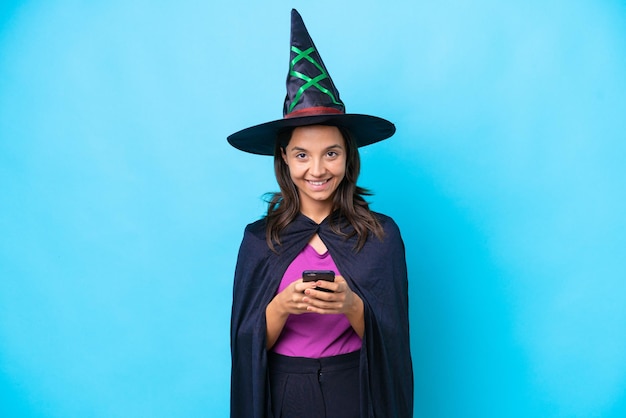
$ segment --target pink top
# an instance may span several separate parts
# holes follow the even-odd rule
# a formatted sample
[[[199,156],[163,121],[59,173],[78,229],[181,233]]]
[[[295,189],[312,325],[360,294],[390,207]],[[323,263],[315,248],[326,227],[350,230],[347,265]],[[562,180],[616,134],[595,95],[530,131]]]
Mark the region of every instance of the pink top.
[[[361,348],[362,341],[353,329],[345,315],[341,314],[328,314],[305,313],[298,315],[290,315],[273,349],[276,353],[288,356],[297,357],[319,358],[354,352]],[[340,274],[329,253],[319,254],[312,246],[307,245],[303,251],[297,256],[287,269],[279,286],[278,292],[283,290],[294,281],[300,279],[304,270],[333,270],[336,275]]]

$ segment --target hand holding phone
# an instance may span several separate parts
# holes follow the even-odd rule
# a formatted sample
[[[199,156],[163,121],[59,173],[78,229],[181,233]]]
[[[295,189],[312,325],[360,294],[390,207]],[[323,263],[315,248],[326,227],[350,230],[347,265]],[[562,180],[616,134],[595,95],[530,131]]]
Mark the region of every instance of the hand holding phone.
[[[334,271],[330,270],[305,270],[302,274],[303,282],[313,282],[318,280],[322,280],[330,282],[334,282],[335,276]],[[317,287],[314,289],[327,292],[331,292],[333,291],[323,288]]]

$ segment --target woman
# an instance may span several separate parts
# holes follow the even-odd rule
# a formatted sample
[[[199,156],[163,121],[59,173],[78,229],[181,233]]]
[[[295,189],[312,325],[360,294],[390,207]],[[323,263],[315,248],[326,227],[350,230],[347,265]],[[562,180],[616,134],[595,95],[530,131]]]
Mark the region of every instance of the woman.
[[[357,186],[360,166],[358,148],[387,138],[396,131],[390,122],[374,116],[347,114],[336,89],[298,13],[292,12],[291,57],[283,119],[239,131],[227,138],[232,145],[246,152],[274,156],[275,173],[281,191],[270,199],[267,216],[247,226],[239,253],[235,275],[231,329],[232,369],[231,394],[231,417],[411,417],[413,404],[413,381],[409,342],[407,282],[403,243],[398,228],[391,218],[371,211],[363,197],[367,191]],[[329,270],[335,273],[334,281],[303,281],[303,270]]]

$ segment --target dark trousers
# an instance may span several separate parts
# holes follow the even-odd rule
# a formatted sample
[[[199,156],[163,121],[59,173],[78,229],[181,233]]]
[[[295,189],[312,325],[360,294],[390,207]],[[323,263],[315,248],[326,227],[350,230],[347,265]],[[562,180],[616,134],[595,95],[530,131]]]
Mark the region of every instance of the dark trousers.
[[[274,353],[269,353],[269,366],[271,399],[274,418],[358,418],[360,414],[359,361],[360,352],[356,351],[352,353],[317,359],[284,356]]]

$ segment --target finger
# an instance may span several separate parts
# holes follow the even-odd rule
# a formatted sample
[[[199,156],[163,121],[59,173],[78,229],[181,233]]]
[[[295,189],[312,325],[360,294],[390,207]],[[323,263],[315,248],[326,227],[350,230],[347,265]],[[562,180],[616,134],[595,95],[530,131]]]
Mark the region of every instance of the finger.
[[[301,280],[296,281],[294,285],[294,291],[297,292],[303,292],[307,289],[311,289],[316,287],[316,284],[313,282],[304,282],[300,279]]]
[[[324,281],[320,280],[320,281],[315,282],[317,290],[321,289],[325,289],[328,292],[333,292],[337,291],[338,287],[338,284],[333,282]]]
[[[307,311],[316,313],[321,314],[334,314],[341,313],[339,308],[337,308],[336,303],[327,302],[319,301],[312,301],[307,307]]]
[[[305,295],[310,297],[306,300],[309,301],[319,300],[322,301],[332,301],[333,299],[334,292],[322,291],[323,290],[313,289],[308,289],[304,291]]]
[[[350,287],[345,279],[341,276],[336,276],[334,283],[338,284],[336,292],[345,292],[351,289],[350,288]]]
[[[310,305],[309,301],[305,299],[307,298],[301,298],[298,302],[294,302],[291,309],[292,313],[299,314],[305,312],[307,312]]]
[[[302,299],[302,303],[305,303],[310,306],[323,309],[331,309],[336,307],[332,304],[336,301],[321,299],[321,298],[328,294],[329,295],[333,293],[320,292],[319,290],[310,290],[311,294],[306,296]],[[319,298],[314,295],[320,295],[320,298]]]

